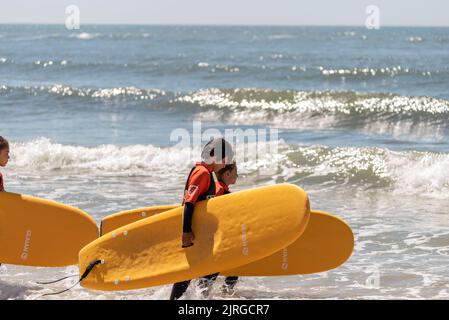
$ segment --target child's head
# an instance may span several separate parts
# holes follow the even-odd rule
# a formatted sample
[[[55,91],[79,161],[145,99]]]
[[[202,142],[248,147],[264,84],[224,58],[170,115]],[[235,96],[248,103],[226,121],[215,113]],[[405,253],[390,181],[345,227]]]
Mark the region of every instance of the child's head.
[[[210,165],[214,165],[214,171],[217,172],[223,168],[224,168],[226,164],[230,164],[233,162],[234,154],[231,144],[222,138],[216,138],[209,141],[204,147],[201,156],[204,162]]]
[[[234,163],[225,165],[225,167],[220,170],[216,173],[218,179],[224,183],[229,186],[230,185],[235,184],[238,177],[237,168],[237,166],[235,162]]]
[[[0,166],[5,167],[9,159],[9,144],[7,140],[0,136]]]

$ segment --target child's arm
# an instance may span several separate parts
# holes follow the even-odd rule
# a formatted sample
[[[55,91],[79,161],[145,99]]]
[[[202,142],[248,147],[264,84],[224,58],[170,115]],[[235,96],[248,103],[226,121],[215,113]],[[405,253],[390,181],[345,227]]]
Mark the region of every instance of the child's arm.
[[[192,231],[191,225],[193,216],[194,208],[194,204],[190,203],[185,203],[184,207],[183,224],[182,248],[193,246],[194,235]]]
[[[187,190],[184,201],[183,226],[182,248],[188,247],[193,245],[194,235],[192,229],[192,222],[194,210],[194,207],[200,195],[205,193],[208,191],[210,180],[210,176],[208,172],[201,171],[192,173]]]
[[[194,209],[194,204],[189,202],[186,202],[184,206],[183,225],[183,232],[186,233],[192,232],[192,228],[191,227]]]

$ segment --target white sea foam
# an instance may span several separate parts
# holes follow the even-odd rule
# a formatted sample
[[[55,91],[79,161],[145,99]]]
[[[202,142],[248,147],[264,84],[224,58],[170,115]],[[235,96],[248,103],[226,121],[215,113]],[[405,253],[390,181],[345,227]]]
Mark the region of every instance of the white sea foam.
[[[429,196],[447,197],[449,190],[449,175],[445,173],[449,172],[449,155],[445,153],[443,154],[438,154],[427,152],[409,152],[405,153],[389,152],[386,160],[388,160],[390,173],[396,179],[398,186],[395,191],[397,193],[413,194],[420,193]]]
[[[273,141],[268,143],[237,144],[236,153],[239,163],[239,171],[249,179],[257,181],[296,182],[304,184],[327,186],[355,185],[387,189],[399,194],[411,194],[435,197],[445,197],[449,189],[449,177],[443,173],[449,171],[449,155],[445,153],[438,153],[405,151],[401,152],[378,148],[307,146],[288,145],[281,141]],[[159,147],[151,145],[135,145],[125,146],[105,145],[90,147],[63,145],[44,138],[23,143],[12,143],[10,169],[24,175],[30,172],[48,173],[66,171],[70,173],[89,173],[97,175],[148,175],[178,178],[184,175],[186,170],[197,160],[200,147]],[[274,142],[278,149],[277,153],[269,152],[273,147]]]
[[[96,147],[88,147],[64,145],[56,143],[52,143],[49,139],[43,138],[31,142],[23,143],[14,143],[11,149],[13,160],[12,167],[34,168],[40,170],[74,170],[78,169],[96,172],[120,172],[124,170],[143,172],[150,170],[163,170],[169,167],[178,168],[186,166],[186,161],[189,157],[187,148],[175,150],[171,148],[161,148],[150,145],[136,145],[121,147],[110,145],[104,145]]]
[[[84,32],[81,33],[72,35],[74,37],[81,40],[90,40],[95,38],[101,35],[97,33],[96,34],[92,34]]]
[[[407,40],[410,42],[414,43],[418,43],[423,41],[423,38],[418,36],[411,36],[413,37],[409,37]]]

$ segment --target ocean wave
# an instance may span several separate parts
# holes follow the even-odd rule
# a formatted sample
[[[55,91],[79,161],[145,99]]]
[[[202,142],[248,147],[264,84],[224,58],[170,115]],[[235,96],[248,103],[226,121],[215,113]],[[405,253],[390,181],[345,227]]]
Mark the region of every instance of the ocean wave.
[[[66,60],[49,60],[47,61],[38,60],[34,61],[34,66],[45,67],[43,68],[48,67],[55,66],[60,65],[58,66],[63,66],[67,65],[68,61]]]
[[[164,91],[156,89],[142,89],[134,87],[99,88],[80,88],[64,85],[38,86],[28,86],[16,87],[1,85],[0,88],[0,96],[4,95],[27,96],[34,96],[42,94],[49,95],[53,95],[63,97],[79,97],[99,99],[107,99],[120,97],[131,98],[135,100],[151,100],[166,94]]]
[[[289,90],[279,91],[268,89],[217,89],[213,88],[196,91],[177,98],[176,101],[196,104],[202,107],[212,107],[220,109],[230,109],[237,110],[242,109],[269,110],[279,112],[322,113],[360,114],[373,113],[382,113],[410,115],[415,114],[449,114],[449,101],[430,97],[414,97],[400,96],[389,93],[369,93],[322,91],[297,91]]]
[[[321,74],[327,77],[343,77],[347,78],[364,77],[380,77],[385,76],[394,77],[400,75],[430,76],[441,73],[439,70],[433,71],[424,70],[420,70],[408,67],[397,66],[385,67],[381,67],[373,68],[375,67],[356,68],[358,67],[350,68],[326,68],[321,66],[317,69],[321,72]]]
[[[258,89],[206,89],[193,92],[176,98],[174,102],[197,106],[204,111],[196,115],[198,119],[206,121],[221,121],[230,123],[250,125],[259,124],[267,124],[281,128],[304,129],[354,129],[370,134],[392,135],[396,138],[406,139],[441,140],[449,135],[449,101],[430,97],[415,97],[403,96],[387,93],[376,93],[300,91],[281,91]]]
[[[412,43],[418,43],[423,41],[423,38],[419,36],[413,36],[408,38],[407,37],[407,41],[411,42]]]
[[[118,173],[128,169],[131,172],[144,172],[150,170],[166,170],[168,165],[175,167],[184,167],[187,149],[182,149],[175,152],[169,148],[161,148],[151,145],[136,145],[120,147],[113,145],[103,145],[96,147],[89,147],[65,145],[53,143],[47,138],[41,138],[34,141],[21,143],[14,143],[11,149],[13,161],[10,165],[14,168],[26,168],[49,172],[61,170],[104,173],[113,172]]]
[[[76,38],[80,40],[91,40],[96,38],[102,35],[99,33],[89,33],[84,32],[80,33],[73,34],[69,37],[73,37]]]
[[[269,35],[268,38],[270,40],[281,40],[292,39],[296,36],[295,35],[289,34],[275,34],[273,35]]]
[[[1,38],[9,37],[15,41],[31,41],[54,40],[58,40],[70,38],[71,39],[85,40],[104,39],[116,39],[120,40],[135,39],[145,39],[157,36],[154,33],[139,31],[135,32],[122,32],[124,33],[116,32],[112,33],[106,32],[83,32],[67,34],[68,33],[48,33],[35,35],[31,36],[27,34],[25,35],[21,34],[13,35],[0,35],[0,39]]]
[[[212,122],[230,123],[240,125],[264,125],[297,130],[353,130],[372,135],[383,135],[406,141],[413,140],[442,142],[449,136],[449,101],[428,96],[402,96],[390,93],[373,93],[322,91],[304,91],[243,88],[239,89],[203,89],[187,93],[166,92],[158,89],[145,89],[133,87],[93,88],[80,88],[63,85],[37,86],[22,86],[16,87],[0,85],[0,97],[11,97],[15,99],[31,97],[33,99],[40,95],[54,97],[58,99],[76,98],[100,100],[141,101],[148,107],[148,101],[152,101],[151,106],[155,108],[169,108],[183,112],[187,110],[195,119]]]
[[[340,37],[353,37],[357,35],[357,32],[353,31],[346,31],[342,32],[337,32],[336,35]]]
[[[138,73],[148,75],[148,74],[165,76],[169,74],[180,75],[194,74],[200,72],[207,72],[214,74],[244,72],[258,72],[267,68],[266,66],[250,66],[241,64],[226,64],[216,63],[214,64],[203,61],[186,63],[172,57],[153,57],[143,61],[125,61],[121,62],[115,61],[78,61],[67,58],[58,58],[46,60],[25,61],[21,60],[13,60],[0,57],[0,65],[11,65],[24,71],[28,72],[42,68],[53,67],[52,72],[56,74],[63,73],[84,71],[89,73],[96,72],[127,72]],[[293,66],[287,69],[287,72],[295,71],[297,67]],[[276,59],[276,55],[274,55],[272,59]]]
[[[285,81],[285,79],[315,81],[382,81],[399,77],[406,77],[414,81],[419,79],[445,82],[449,74],[449,70],[445,68],[430,68],[402,65],[352,67],[331,65],[311,66],[304,62],[302,56],[281,52],[275,52],[257,55],[258,61],[241,60],[237,63],[229,62],[220,63],[199,59],[195,61],[188,59],[181,59],[182,54],[174,55],[153,55],[138,61],[133,58],[126,60],[112,60],[108,59],[92,61],[80,61],[71,57],[57,57],[32,61],[11,58],[0,60],[0,67],[11,66],[22,72],[29,72],[44,67],[53,67],[47,72],[64,75],[68,72],[78,73],[82,71],[88,74],[95,72],[101,73],[124,72],[134,75],[138,74],[146,77],[150,75],[154,77],[171,75],[182,76],[198,76],[208,72],[210,76],[231,73],[238,73],[245,77],[259,77]]]
[[[297,168],[290,171],[286,177],[287,181],[295,175],[304,176],[301,180],[305,182],[309,180],[340,185],[362,184],[369,188],[386,188],[398,194],[415,194],[444,196],[449,190],[449,176],[440,173],[449,170],[449,154],[441,153],[406,151],[399,152],[380,148],[330,147],[315,146],[311,147],[301,147],[291,149],[288,155],[291,164],[289,168]]]
[[[371,189],[382,189],[401,194],[415,195],[446,196],[449,189],[449,176],[444,173],[449,171],[449,154],[441,153],[406,151],[394,151],[382,148],[332,147],[316,145],[308,146],[291,145],[281,141],[236,144],[236,155],[243,183],[249,184],[270,181],[278,183],[286,182],[323,188],[349,186]],[[200,146],[193,148],[186,146],[159,147],[151,145],[134,145],[126,146],[104,145],[93,147],[73,146],[54,143],[44,137],[38,140],[19,143],[14,141],[11,148],[12,158],[9,169],[20,175],[28,175],[34,172],[43,175],[61,174],[114,175],[143,175],[158,179],[173,178],[182,180],[191,165],[195,162],[200,151]]]

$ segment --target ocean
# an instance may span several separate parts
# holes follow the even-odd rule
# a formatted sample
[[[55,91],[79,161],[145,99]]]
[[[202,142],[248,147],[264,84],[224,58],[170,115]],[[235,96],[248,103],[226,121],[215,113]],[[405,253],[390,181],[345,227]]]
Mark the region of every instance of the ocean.
[[[190,167],[199,157],[198,146],[206,142],[209,132],[243,131],[247,135],[235,141],[236,148],[246,155],[239,162],[239,178],[232,191],[283,182],[297,184],[309,193],[312,208],[328,211],[345,219],[353,229],[356,243],[352,257],[341,267],[324,273],[292,277],[242,278],[231,298],[220,293],[220,279],[210,295],[213,299],[448,299],[449,223],[449,28],[385,28],[370,30],[360,27],[142,26],[102,25],[82,25],[80,30],[67,30],[64,25],[0,25],[0,135],[11,140],[11,161],[3,171],[7,191],[43,197],[78,207],[92,215],[97,222],[107,215],[135,207],[179,203]],[[36,285],[36,281],[50,280],[79,272],[76,266],[65,268],[33,268],[5,265],[0,271],[0,299],[42,299],[42,294],[67,288],[71,280],[50,286]],[[45,299],[168,299],[170,285],[127,292],[90,291],[78,286],[68,292]],[[185,299],[205,299],[192,285]],[[256,145],[269,152],[244,152]],[[180,136],[188,137],[188,143],[180,144]]]

